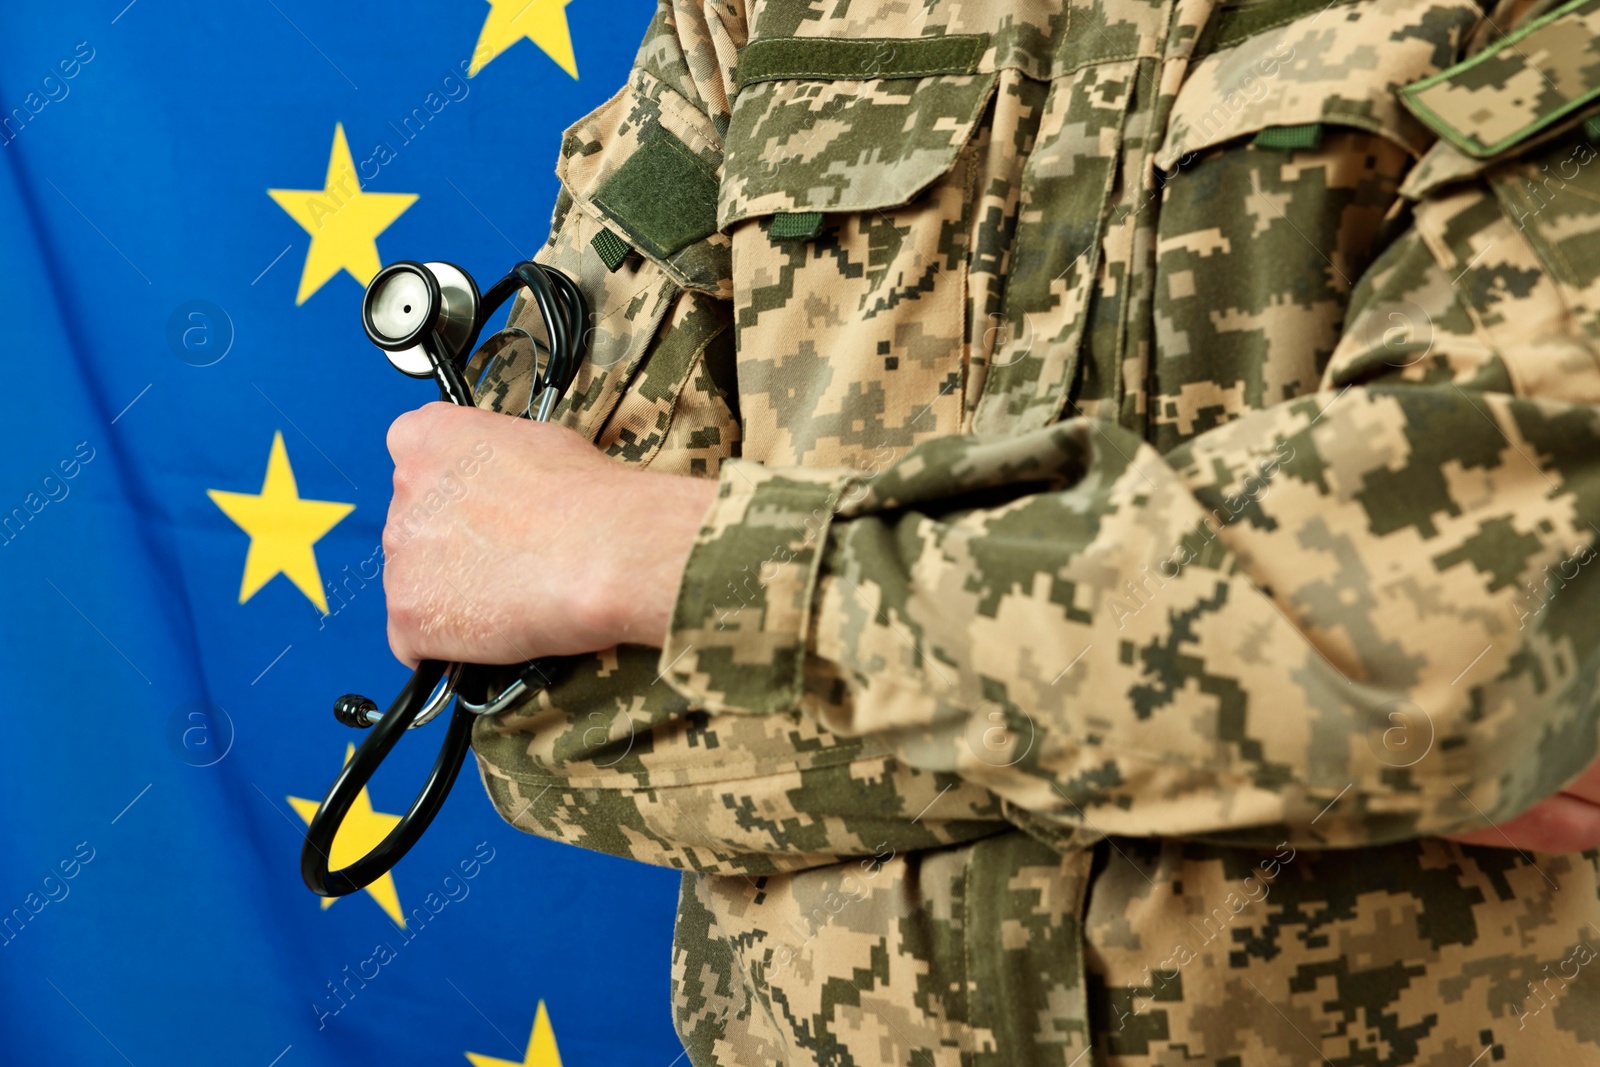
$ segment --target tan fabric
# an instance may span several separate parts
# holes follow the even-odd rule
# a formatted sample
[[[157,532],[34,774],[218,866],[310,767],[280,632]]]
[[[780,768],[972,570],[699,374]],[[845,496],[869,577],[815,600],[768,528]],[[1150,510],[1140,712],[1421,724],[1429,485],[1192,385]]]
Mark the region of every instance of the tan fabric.
[[[525,831],[684,870],[673,996],[692,1064],[1416,1065],[1600,1064],[1600,858],[1458,847],[1435,836],[1507,818],[1557,789],[1599,756],[1600,580],[1591,564],[1600,523],[1600,173],[1576,110],[1488,162],[1467,163],[1396,98],[1554,5],[1437,0],[1213,5],[1212,0],[663,1],[627,88],[567,133],[559,167],[564,191],[542,259],[578,278],[594,309],[595,355],[560,413],[624,462],[719,478],[720,493],[685,573],[666,650],[623,648],[573,661],[555,686],[476,732],[483,778],[499,810]],[[716,199],[716,230],[696,236],[630,180],[640,174]],[[613,274],[589,244],[604,225],[638,250]],[[776,213],[823,213],[816,237],[773,235]],[[1313,125],[1306,149],[1259,147],[1262,130]],[[1586,16],[1548,61],[1587,62]],[[739,55],[761,42],[762,78],[739,85]]]

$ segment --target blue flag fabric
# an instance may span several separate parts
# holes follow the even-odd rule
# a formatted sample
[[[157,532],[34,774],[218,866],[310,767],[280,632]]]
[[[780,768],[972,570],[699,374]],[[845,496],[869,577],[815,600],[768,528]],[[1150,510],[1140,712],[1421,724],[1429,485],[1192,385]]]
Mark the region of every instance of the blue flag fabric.
[[[10,288],[3,343],[11,385],[0,391],[0,572],[5,738],[0,754],[0,1063],[93,1065],[642,1064],[667,1067],[680,1055],[667,1000],[676,875],[525,837],[499,820],[469,771],[423,842],[387,879],[327,907],[301,885],[297,860],[307,819],[360,735],[333,720],[331,699],[353,690],[387,703],[408,675],[386,650],[379,542],[391,486],[384,432],[396,414],[437,397],[432,384],[401,377],[361,334],[362,283],[394,259],[451,259],[489,282],[544,243],[557,187],[552,171],[562,129],[621,86],[654,6],[646,0],[266,0],[212,5],[92,0],[74,5],[7,5],[0,17],[0,276]],[[375,841],[412,799],[436,753],[442,723],[407,736],[351,816],[353,836]]]

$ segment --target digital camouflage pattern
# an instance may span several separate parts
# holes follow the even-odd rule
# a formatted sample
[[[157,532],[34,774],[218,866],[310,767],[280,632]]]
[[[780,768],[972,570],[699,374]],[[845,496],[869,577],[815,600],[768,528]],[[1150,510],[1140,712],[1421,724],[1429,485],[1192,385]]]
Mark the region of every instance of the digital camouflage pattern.
[[[1405,89],[1406,103],[1448,140],[1476,157],[1493,155],[1600,95],[1600,4],[1592,2],[1570,3],[1520,27],[1497,47],[1480,53],[1448,71],[1433,76]]]
[[[593,306],[592,356],[557,415],[625,462],[720,479],[662,651],[629,646],[570,661],[549,689],[478,728],[473,742],[495,807],[522,830],[685,871],[672,970],[678,1028],[694,1065],[1400,1065],[1600,1064],[1600,857],[1457,846],[1437,836],[1505,820],[1561,787],[1600,753],[1600,369],[1600,171],[1591,139],[1600,2],[1433,0],[926,0],[663,0],[627,87],[566,134],[551,240],[539,257],[577,278]],[[527,398],[491,372],[479,402],[515,412]]]

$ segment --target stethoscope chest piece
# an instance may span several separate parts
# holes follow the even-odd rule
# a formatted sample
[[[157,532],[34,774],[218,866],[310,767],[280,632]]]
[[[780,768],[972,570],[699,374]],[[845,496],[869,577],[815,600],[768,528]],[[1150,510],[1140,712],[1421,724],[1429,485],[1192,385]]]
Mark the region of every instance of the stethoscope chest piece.
[[[399,261],[380,271],[368,285],[361,309],[366,334],[398,370],[415,378],[432,378],[437,372],[426,347],[432,334],[437,336],[441,356],[460,364],[476,336],[481,295],[475,282],[464,270],[450,263]]]

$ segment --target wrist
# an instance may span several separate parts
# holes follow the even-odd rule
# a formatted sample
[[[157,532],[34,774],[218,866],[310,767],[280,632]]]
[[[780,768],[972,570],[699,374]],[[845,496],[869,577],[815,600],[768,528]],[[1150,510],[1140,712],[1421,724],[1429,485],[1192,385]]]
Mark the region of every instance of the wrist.
[[[632,471],[623,486],[622,513],[629,516],[625,536],[618,539],[618,552],[612,554],[603,583],[613,642],[662,647],[667,636],[681,578],[705,516],[717,494],[718,480]]]

